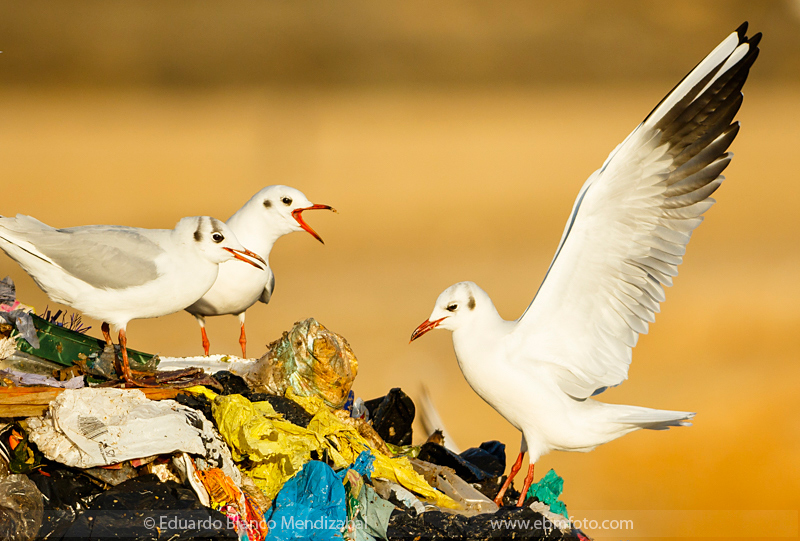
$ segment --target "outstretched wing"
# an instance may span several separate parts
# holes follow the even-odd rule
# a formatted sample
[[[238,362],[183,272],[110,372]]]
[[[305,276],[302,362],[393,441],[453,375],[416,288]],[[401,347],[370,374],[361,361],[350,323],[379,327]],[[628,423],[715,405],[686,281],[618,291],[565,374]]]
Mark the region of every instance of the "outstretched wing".
[[[0,237],[18,247],[29,255],[58,267],[79,279],[97,288],[120,289],[142,285],[158,277],[158,270],[154,260],[164,252],[161,247],[132,228],[117,226],[87,226],[64,229],[55,229],[29,216],[18,215],[14,218],[3,218],[0,222]]]
[[[742,102],[741,89],[758,54],[759,34],[746,38],[746,22],[697,65],[611,154],[603,166],[588,179],[579,194],[552,264],[533,302],[518,321],[514,333],[527,352],[526,357],[550,363],[557,368],[561,389],[576,398],[585,398],[626,380],[632,352],[640,333],[646,333],[664,297],[663,286],[670,286],[693,230],[701,224],[703,214],[716,202],[710,196],[724,180],[720,174],[730,162],[731,154],[726,152],[740,128],[733,120]]]

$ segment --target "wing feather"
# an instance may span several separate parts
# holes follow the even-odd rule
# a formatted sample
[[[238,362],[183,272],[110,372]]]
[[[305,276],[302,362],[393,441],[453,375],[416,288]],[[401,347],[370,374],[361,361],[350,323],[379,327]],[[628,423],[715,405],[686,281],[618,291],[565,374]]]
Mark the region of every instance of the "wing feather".
[[[63,229],[55,229],[29,216],[18,215],[14,218],[2,218],[0,225],[0,236],[35,257],[60,268],[75,277],[97,288],[116,289],[139,286],[159,276],[155,259],[165,252],[162,248],[133,228],[118,226],[87,226]]]
[[[531,358],[551,364],[565,392],[581,400],[624,381],[639,334],[646,333],[664,299],[664,286],[671,286],[693,231],[702,221],[703,215],[715,202],[711,197],[725,179],[721,175],[733,156],[726,151],[738,133],[739,125],[733,120],[742,103],[741,89],[758,54],[759,34],[747,39],[745,24],[727,38],[690,72],[625,140],[583,186],[542,286],[514,330]]]

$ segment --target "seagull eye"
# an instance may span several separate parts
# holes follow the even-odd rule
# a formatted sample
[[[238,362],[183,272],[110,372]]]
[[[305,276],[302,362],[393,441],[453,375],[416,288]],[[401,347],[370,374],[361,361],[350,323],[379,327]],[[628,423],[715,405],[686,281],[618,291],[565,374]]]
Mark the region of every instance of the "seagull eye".
[[[219,243],[223,241],[224,240],[224,236],[220,233],[216,232],[212,234],[212,238],[215,243]]]
[[[280,200],[286,205],[291,205],[292,201],[293,200],[289,197],[284,197]]]
[[[447,310],[451,312],[455,312],[457,310],[458,306],[456,303],[454,303],[447,306],[446,309]]]

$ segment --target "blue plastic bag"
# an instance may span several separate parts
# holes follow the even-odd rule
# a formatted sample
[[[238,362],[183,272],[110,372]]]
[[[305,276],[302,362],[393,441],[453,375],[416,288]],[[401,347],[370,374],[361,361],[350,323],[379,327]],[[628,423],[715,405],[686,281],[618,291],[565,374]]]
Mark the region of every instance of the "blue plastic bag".
[[[343,538],[341,533],[347,522],[345,490],[341,480],[327,464],[319,461],[311,461],[306,463],[301,471],[285,483],[275,500],[273,513],[268,522],[270,529],[266,539],[275,541],[294,540],[338,540]]]

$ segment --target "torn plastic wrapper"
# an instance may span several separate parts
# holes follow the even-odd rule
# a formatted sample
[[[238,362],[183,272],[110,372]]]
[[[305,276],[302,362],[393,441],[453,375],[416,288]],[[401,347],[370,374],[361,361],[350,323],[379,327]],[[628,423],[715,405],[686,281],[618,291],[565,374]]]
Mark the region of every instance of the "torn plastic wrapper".
[[[204,418],[202,414],[172,400],[155,401],[147,399],[141,390],[127,390],[108,388],[86,388],[78,390],[64,390],[50,405],[48,414],[43,417],[32,417],[27,420],[30,437],[46,457],[73,467],[84,468],[113,464],[132,459],[182,451],[203,456],[209,461],[222,468],[236,480],[239,476],[227,446],[218,437],[212,423]]]
[[[24,475],[11,475],[0,479],[0,539],[11,541],[27,541],[35,538],[42,524],[43,510],[43,503],[42,494],[34,483]]]
[[[269,352],[250,367],[242,376],[253,391],[283,396],[288,388],[292,388],[298,396],[319,396],[332,408],[341,408],[346,401],[358,369],[358,364],[355,356],[347,341],[340,335],[329,330],[312,318],[294,324],[293,328],[269,346]]]

